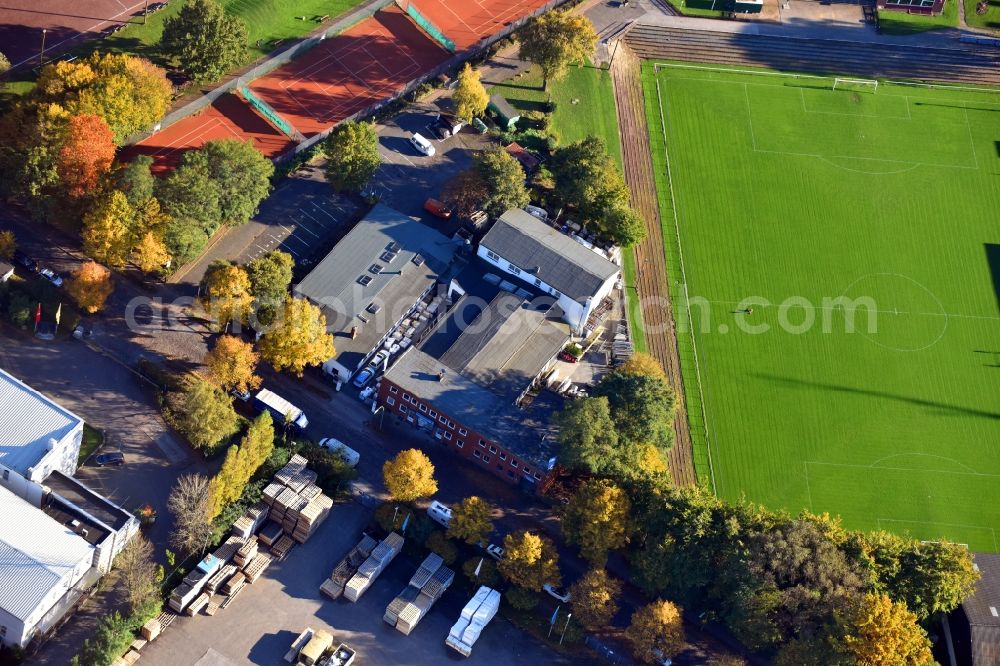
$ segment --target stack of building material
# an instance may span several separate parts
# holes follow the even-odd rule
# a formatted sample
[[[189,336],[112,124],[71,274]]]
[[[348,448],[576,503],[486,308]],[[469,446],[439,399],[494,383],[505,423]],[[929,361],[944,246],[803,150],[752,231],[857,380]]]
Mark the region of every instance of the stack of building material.
[[[214,616],[220,608],[220,603],[215,596],[209,602],[205,609],[205,614],[209,616]]]
[[[243,570],[248,582],[252,584],[256,581],[271,562],[272,560],[271,556],[265,553],[259,553],[251,560]]]
[[[172,590],[168,605],[168,607],[180,614],[186,607],[198,594],[199,590],[192,588],[188,583],[183,583]]]
[[[305,543],[318,528],[327,518],[333,505],[333,500],[324,494],[320,493],[308,502],[306,506],[299,512],[299,518],[291,536],[300,543]]]
[[[244,515],[237,519],[232,528],[232,533],[236,536],[247,538],[256,532],[268,517],[270,508],[267,503],[260,501],[248,510]]]
[[[293,534],[301,516],[301,512],[305,509],[309,502],[290,489],[288,489],[291,494],[287,499],[286,510],[282,522],[282,526],[285,533],[289,535]],[[279,499],[280,502],[286,496],[283,492]]]
[[[258,554],[258,541],[255,535],[248,539],[246,543],[237,550],[233,560],[238,567],[244,567]]]
[[[287,535],[283,535],[280,539],[271,546],[271,552],[278,560],[282,560],[288,553],[295,544],[295,542]]]
[[[442,566],[443,562],[439,555],[431,553],[422,563],[410,581],[408,586],[388,605],[383,619],[405,635],[409,634],[454,580],[454,572],[447,567]]]
[[[284,488],[283,484],[276,480],[265,487],[262,493],[262,501],[269,507],[273,505],[274,500],[281,492]]]
[[[311,483],[299,491],[299,495],[310,502],[322,494],[322,490],[318,486],[313,483]]]
[[[459,619],[451,629],[446,640],[446,644],[465,656],[470,656],[473,646],[480,636],[482,631],[495,615],[499,607],[500,593],[483,585],[464,608]]]
[[[316,472],[303,467],[290,475],[284,484],[295,492],[299,493],[308,486],[314,484],[318,477]]]
[[[238,549],[242,546],[245,541],[243,538],[236,536],[230,536],[224,544],[214,551],[213,555],[223,563],[228,563],[233,557]]]
[[[266,526],[263,528],[258,536],[258,540],[266,546],[270,546],[280,538],[283,532],[280,523],[268,522]]]
[[[377,577],[400,551],[403,544],[403,538],[398,534],[394,532],[388,536],[371,551],[371,555],[359,566],[357,572],[347,582],[344,589],[344,596],[348,599],[356,602]]]
[[[236,572],[237,566],[232,564],[228,564],[214,574],[205,584],[205,591],[210,594],[214,594],[226,581],[231,576]]]
[[[206,593],[201,593],[189,604],[185,611],[188,616],[192,616],[199,612],[204,607],[207,605],[210,599],[210,595]]]
[[[241,572],[237,572],[223,585],[221,591],[224,595],[233,596],[246,584],[246,576]]]
[[[289,651],[285,653],[284,660],[286,662],[291,663],[295,662],[301,650],[309,641],[313,637],[314,631],[311,627],[307,627],[293,642]]]
[[[158,618],[154,618],[147,621],[141,628],[140,633],[142,637],[148,641],[154,640],[162,632],[162,626]]]

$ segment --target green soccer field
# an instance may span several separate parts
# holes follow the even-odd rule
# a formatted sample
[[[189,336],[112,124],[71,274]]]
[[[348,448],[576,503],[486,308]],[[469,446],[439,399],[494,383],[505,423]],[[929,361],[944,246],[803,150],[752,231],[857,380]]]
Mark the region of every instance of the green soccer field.
[[[834,86],[834,79],[647,63],[643,71],[652,146],[677,318],[687,396],[698,447],[709,449],[712,463],[697,470],[723,499],[747,498],[775,508],[840,514],[849,528],[890,530],[929,540],[947,538],[979,550],[1000,551],[1000,254],[1000,94],[996,92],[891,84]]]

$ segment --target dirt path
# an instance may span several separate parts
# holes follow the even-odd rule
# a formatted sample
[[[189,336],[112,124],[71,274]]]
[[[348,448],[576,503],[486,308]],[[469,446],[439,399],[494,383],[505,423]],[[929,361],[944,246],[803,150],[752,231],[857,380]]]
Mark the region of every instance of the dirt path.
[[[620,43],[611,70],[615,94],[623,156],[625,177],[631,192],[631,203],[646,221],[647,237],[635,250],[638,277],[636,288],[642,311],[649,351],[663,366],[679,398],[679,407],[675,423],[676,442],[669,455],[669,467],[675,483],[682,486],[695,484],[697,480],[692,459],[692,450],[673,318],[667,279],[667,270],[643,98],[639,61],[625,43]]]

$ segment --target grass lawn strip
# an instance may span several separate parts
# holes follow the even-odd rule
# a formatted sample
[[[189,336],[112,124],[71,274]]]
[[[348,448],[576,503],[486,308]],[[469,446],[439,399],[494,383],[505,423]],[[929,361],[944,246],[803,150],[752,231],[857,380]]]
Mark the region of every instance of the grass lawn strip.
[[[957,0],[946,0],[941,14],[935,15],[910,14],[904,11],[882,10],[878,11],[879,27],[884,34],[902,35],[913,34],[934,30],[957,27],[959,22]]]
[[[980,550],[1000,550],[993,526],[1000,523],[1000,453],[983,445],[1000,439],[995,396],[1000,394],[1000,376],[995,372],[998,310],[990,248],[1000,244],[995,218],[1000,198],[995,176],[1000,164],[994,144],[1000,96],[996,91],[880,83],[877,93],[832,90],[832,79],[754,74],[688,66],[655,69],[649,62],[644,68],[653,152],[665,227],[677,217],[676,229],[663,229],[670,259],[683,255],[687,285],[671,283],[675,305],[682,303],[680,288],[690,296],[698,364],[681,350],[687,388],[700,371],[718,495],[728,499],[746,498],[777,508],[841,514],[849,528],[894,530],[923,539],[949,538]],[[747,297],[760,297],[749,316],[742,312]],[[744,323],[769,329],[757,335],[742,331]],[[847,309],[838,298],[858,299],[856,308]],[[669,156],[675,201],[666,177]],[[676,311],[679,328],[687,317]]]

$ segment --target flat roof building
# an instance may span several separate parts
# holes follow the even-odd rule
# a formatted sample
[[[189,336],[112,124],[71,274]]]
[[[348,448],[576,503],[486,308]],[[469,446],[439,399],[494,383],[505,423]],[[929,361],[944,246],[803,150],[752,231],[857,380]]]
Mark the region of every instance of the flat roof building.
[[[951,628],[954,639],[957,662],[962,665],[981,666],[993,666],[1000,663],[1000,553],[973,553],[974,565],[980,574],[974,593],[961,604],[960,610],[952,614]]]
[[[385,343],[401,321],[414,307],[415,303],[429,294],[450,265],[461,243],[451,240],[414,218],[378,203],[293,290],[295,294],[306,298],[320,307],[327,319],[328,328],[333,334],[337,356],[324,363],[324,370],[338,380],[348,380]],[[403,344],[404,334],[394,341],[403,350],[411,341]]]

